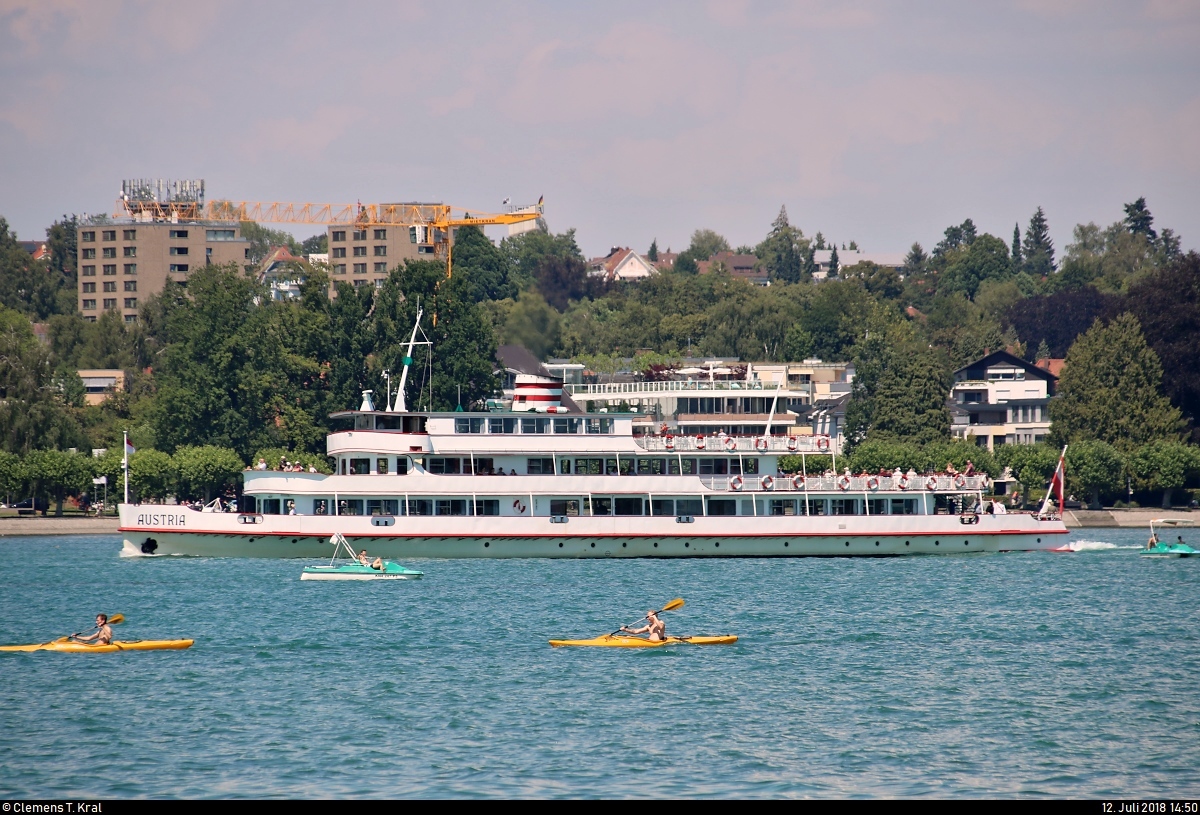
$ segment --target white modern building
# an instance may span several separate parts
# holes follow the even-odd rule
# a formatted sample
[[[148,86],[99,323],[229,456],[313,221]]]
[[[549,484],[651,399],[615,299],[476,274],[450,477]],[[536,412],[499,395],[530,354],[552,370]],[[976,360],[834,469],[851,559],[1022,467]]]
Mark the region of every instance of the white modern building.
[[[1043,441],[1050,429],[1049,402],[1055,395],[1058,377],[1046,370],[1005,351],[996,351],[954,372],[955,383],[950,394],[953,438],[964,439],[973,436],[979,446],[992,450],[997,446],[1007,444],[1031,444]]]

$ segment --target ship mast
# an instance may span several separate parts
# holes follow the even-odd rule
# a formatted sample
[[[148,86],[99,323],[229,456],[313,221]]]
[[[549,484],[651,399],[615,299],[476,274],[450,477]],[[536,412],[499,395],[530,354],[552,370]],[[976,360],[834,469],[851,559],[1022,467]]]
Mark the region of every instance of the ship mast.
[[[406,353],[403,359],[403,368],[395,404],[395,412],[407,412],[405,392],[405,385],[411,363],[416,334],[419,330],[419,323],[424,310],[419,306]]]

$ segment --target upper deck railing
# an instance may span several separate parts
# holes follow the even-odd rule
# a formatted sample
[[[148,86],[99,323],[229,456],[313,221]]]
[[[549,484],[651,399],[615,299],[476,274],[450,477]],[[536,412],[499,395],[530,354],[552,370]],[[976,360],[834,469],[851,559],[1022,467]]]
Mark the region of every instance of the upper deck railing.
[[[763,454],[825,454],[838,452],[828,436],[778,436],[668,435],[654,436],[644,435],[634,437],[636,443],[649,452],[661,452],[665,453],[688,452]],[[782,426],[787,419],[780,415],[778,424]]]
[[[865,475],[843,476],[809,475],[701,476],[700,480],[706,488],[715,491],[766,493],[798,493],[813,492],[840,493],[860,497],[864,494],[889,493],[889,497],[901,497],[905,494],[929,492],[960,493],[986,490],[990,484],[986,475],[971,476],[938,474],[894,477]]]
[[[564,385],[564,389],[572,396],[634,395],[648,393],[666,393],[699,391],[754,392],[810,394],[812,385],[806,384],[786,385],[775,382],[754,381],[750,382],[697,380],[693,381],[667,380],[669,381],[623,382],[588,384],[572,384]]]

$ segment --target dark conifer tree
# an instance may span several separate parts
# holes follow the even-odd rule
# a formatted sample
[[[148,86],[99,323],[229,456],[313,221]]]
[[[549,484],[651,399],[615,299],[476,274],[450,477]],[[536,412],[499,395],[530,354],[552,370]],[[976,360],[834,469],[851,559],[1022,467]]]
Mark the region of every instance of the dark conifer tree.
[[[647,254],[647,259],[653,262],[658,262],[658,250],[656,238],[653,239]]]
[[[1047,223],[1043,209],[1039,206],[1031,218],[1025,234],[1023,250],[1024,258],[1024,270],[1036,278],[1047,276],[1056,269],[1053,244],[1049,236]]]
[[[839,263],[837,247],[835,242],[833,245],[829,263],[829,270],[828,277],[832,278],[837,276],[839,267]]]
[[[1019,272],[1022,267],[1023,260],[1019,224],[1015,224],[1011,249],[1011,256],[1014,273]]]
[[[1145,235],[1152,244],[1157,240],[1157,234],[1152,225],[1153,217],[1146,205],[1145,197],[1140,197],[1134,202],[1123,207],[1126,214],[1124,222],[1128,230],[1132,233]]]

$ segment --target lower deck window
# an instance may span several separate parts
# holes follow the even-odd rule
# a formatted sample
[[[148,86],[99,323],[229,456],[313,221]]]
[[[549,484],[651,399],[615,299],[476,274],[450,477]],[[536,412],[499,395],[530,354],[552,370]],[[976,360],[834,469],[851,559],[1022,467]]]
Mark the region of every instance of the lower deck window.
[[[446,515],[453,516],[463,516],[468,515],[468,501],[465,499],[438,499],[436,502],[436,514],[440,516]]]
[[[554,474],[554,460],[551,458],[529,458],[527,461],[527,473],[532,475],[535,474]]]
[[[639,516],[643,514],[643,507],[644,499],[640,497],[618,497],[613,499],[614,514],[618,516]]]
[[[267,514],[276,515],[280,514],[280,499],[277,498],[259,499],[260,514]]]
[[[773,516],[791,516],[797,514],[797,501],[794,499],[772,499],[769,503],[769,514]]]
[[[329,515],[329,499],[314,499],[312,513],[314,515]]]
[[[499,499],[480,499],[475,501],[475,514],[478,516],[499,516]]]
[[[858,507],[858,499],[846,499],[836,498],[830,500],[830,515],[855,515],[859,514]]]
[[[896,515],[912,515],[917,514],[916,507],[917,503],[916,499],[891,499],[891,514]]]
[[[359,516],[364,514],[364,501],[361,499],[340,499],[338,507],[338,515]]]
[[[433,515],[433,501],[430,499],[414,499],[410,498],[408,501],[408,514],[418,516],[429,516]]]
[[[736,499],[720,499],[710,498],[707,502],[708,515],[713,516],[733,516],[737,515]]]
[[[580,502],[576,499],[551,499],[550,504],[550,514],[557,516],[565,515],[576,516],[580,515]]]
[[[367,515],[399,515],[399,501],[396,499],[367,499]]]
[[[676,515],[684,515],[699,516],[703,515],[703,503],[701,498],[686,498],[684,499],[676,499]]]

